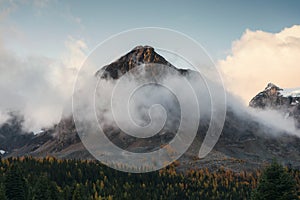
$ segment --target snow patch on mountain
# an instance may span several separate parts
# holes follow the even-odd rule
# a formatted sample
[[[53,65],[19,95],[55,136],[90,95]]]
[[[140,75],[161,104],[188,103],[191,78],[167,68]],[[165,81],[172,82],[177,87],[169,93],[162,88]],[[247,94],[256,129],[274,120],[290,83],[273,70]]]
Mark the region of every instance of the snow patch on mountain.
[[[296,97],[300,97],[300,87],[296,87],[298,88],[287,88],[280,92],[284,97],[289,97],[287,96]]]

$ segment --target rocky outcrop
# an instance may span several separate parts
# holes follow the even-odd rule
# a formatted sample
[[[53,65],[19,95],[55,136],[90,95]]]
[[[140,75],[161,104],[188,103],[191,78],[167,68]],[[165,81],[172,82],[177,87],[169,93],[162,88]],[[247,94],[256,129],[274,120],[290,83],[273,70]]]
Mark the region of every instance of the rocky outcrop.
[[[280,91],[284,91],[273,83],[269,83],[265,89],[265,90],[259,93],[254,97],[253,97],[249,103],[249,106],[254,108],[265,109],[270,109],[277,110],[281,112],[285,115],[289,117],[293,117],[295,121],[295,125],[300,128],[300,109],[299,96],[293,94],[293,93],[282,95]]]
[[[280,92],[282,89],[275,85],[271,83],[269,83],[265,89],[265,90],[259,93],[254,97],[251,100],[249,104],[250,107],[265,109],[282,109],[282,107],[287,107],[289,102],[288,101],[289,99],[280,94]]]
[[[16,149],[20,148],[27,144],[31,142],[31,141],[34,137],[34,134],[25,132],[22,128],[23,119],[16,113],[10,113],[10,119],[5,123],[1,125],[0,130],[0,150],[6,151],[5,152],[5,154],[8,154],[12,152]]]
[[[132,50],[128,53],[110,64],[103,67],[98,71],[96,72],[96,76],[101,76],[101,78],[106,78],[104,79],[110,78],[117,79],[124,74],[132,69],[137,67],[142,64],[160,64],[171,68],[174,69],[182,74],[188,73],[189,70],[181,69],[179,69],[174,66],[166,60],[160,55],[155,52],[153,47],[147,46],[137,46]],[[153,76],[156,76],[161,74],[161,72],[153,72]],[[147,65],[150,66],[151,68],[151,65]]]

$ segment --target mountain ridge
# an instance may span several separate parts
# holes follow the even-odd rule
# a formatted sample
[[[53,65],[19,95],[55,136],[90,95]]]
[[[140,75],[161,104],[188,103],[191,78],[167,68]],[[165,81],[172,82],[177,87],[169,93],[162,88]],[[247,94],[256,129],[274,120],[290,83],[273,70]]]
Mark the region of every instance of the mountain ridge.
[[[237,171],[246,169],[252,170],[261,166],[276,157],[281,162],[285,164],[290,164],[294,167],[300,168],[300,147],[298,147],[300,140],[298,137],[287,134],[282,130],[278,137],[269,133],[275,130],[248,116],[241,116],[237,114],[229,107],[228,108],[224,128],[220,138],[213,150],[205,159],[197,159],[198,152],[208,127],[209,123],[206,121],[201,121],[196,138],[190,148],[180,159],[181,165],[177,168],[181,170],[194,167],[198,168],[207,167],[213,169],[223,166]],[[78,137],[73,117],[63,119],[55,126],[32,138],[22,146],[16,148],[3,156],[19,156],[30,155],[40,157],[51,155],[60,158],[71,158],[94,159],[85,148]],[[172,67],[184,76],[193,72],[190,70],[178,69],[154,51],[154,48],[147,46],[138,46],[122,57],[98,70],[95,75],[98,76],[102,74],[101,78],[108,79],[117,79],[132,69],[142,64],[151,64],[155,63],[162,64]],[[137,143],[135,140],[130,141],[121,131],[112,129],[110,135],[112,140],[120,144],[125,136],[125,142],[123,147],[130,148],[135,148]],[[169,133],[164,136],[167,142],[174,136],[173,133]],[[161,138],[152,140],[157,143]],[[150,144],[145,141],[144,145],[152,145]]]

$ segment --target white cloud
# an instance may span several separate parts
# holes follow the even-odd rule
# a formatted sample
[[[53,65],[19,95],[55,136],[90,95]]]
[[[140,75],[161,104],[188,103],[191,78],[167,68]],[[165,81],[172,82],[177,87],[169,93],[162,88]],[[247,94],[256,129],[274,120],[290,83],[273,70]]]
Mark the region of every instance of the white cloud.
[[[69,103],[72,92],[73,84],[79,67],[85,56],[83,49],[87,48],[83,41],[70,38],[65,43],[66,50],[61,62],[60,61],[40,56],[20,58],[5,48],[4,44],[0,44],[0,91],[1,95],[0,104],[0,111],[4,112],[12,110],[18,111],[25,116],[24,128],[31,131],[37,130],[41,128],[50,126],[60,121],[63,108]],[[3,117],[2,123],[6,119],[4,114]]]
[[[8,114],[8,113],[0,111],[0,124],[2,124],[6,122],[10,117]]]
[[[283,29],[280,33],[270,33],[262,31],[256,31],[246,30],[242,37],[238,41],[233,42],[231,55],[227,56],[226,59],[219,61],[218,64],[223,74],[227,89],[231,92],[239,96],[247,103],[254,96],[265,87],[268,82],[272,82],[282,87],[287,88],[296,87],[300,85],[299,79],[300,69],[300,25],[296,25],[292,27]]]

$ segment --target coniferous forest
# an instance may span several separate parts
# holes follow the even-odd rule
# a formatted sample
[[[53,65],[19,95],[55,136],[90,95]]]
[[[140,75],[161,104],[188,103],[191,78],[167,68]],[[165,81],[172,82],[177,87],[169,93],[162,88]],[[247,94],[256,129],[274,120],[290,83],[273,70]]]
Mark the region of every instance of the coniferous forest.
[[[123,199],[232,199],[259,199],[259,192],[266,191],[266,187],[270,186],[277,176],[282,179],[281,182],[285,180],[283,187],[294,190],[292,195],[286,197],[291,198],[299,198],[300,184],[300,171],[288,169],[278,165],[273,165],[263,172],[259,171],[237,173],[222,168],[217,171],[211,172],[207,169],[190,170],[186,172],[177,172],[175,166],[181,164],[177,162],[159,171],[149,173],[137,174],[120,172],[105,166],[97,161],[69,160],[60,160],[52,157],[40,158],[23,157],[21,158],[13,158],[1,159],[0,166],[0,200],[23,200],[27,199],[42,200],[53,200],[57,199],[76,200]],[[262,182],[261,186],[258,182]]]

